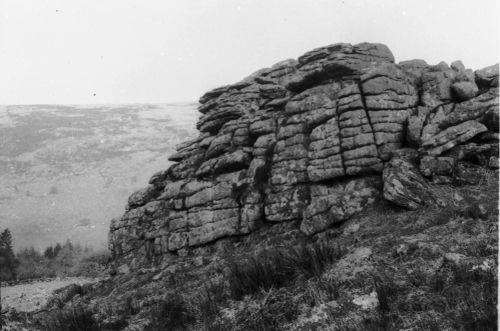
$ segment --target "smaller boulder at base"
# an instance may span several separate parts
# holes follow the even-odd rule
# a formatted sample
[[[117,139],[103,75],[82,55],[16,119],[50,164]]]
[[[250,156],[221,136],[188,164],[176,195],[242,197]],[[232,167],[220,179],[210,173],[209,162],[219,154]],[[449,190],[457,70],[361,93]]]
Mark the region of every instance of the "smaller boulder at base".
[[[385,166],[383,172],[383,197],[387,200],[392,202],[395,204],[410,210],[415,210],[424,205],[432,199],[427,182],[420,174],[414,165],[407,161],[401,158],[392,158]]]
[[[423,156],[420,160],[420,171],[425,177],[429,177],[433,175],[444,176],[448,176],[452,175],[455,169],[456,165],[456,160],[451,157],[441,157]]]

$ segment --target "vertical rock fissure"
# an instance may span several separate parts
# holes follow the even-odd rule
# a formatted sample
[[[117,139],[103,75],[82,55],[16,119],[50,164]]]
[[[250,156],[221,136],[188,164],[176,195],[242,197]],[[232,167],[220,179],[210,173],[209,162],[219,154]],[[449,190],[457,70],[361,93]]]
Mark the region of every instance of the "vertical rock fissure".
[[[340,139],[340,130],[341,132],[340,123],[340,119],[338,102],[336,102],[335,113],[337,129],[339,134],[339,146],[340,158],[342,166],[344,172],[345,174],[346,169],[344,161],[344,157],[343,153],[344,153]]]
[[[267,148],[264,157],[265,164],[263,169],[258,172],[263,174],[258,176],[258,190],[261,195],[262,207],[262,216],[264,222],[266,219],[265,210],[265,206],[267,197],[266,190],[269,185],[269,181],[272,179],[270,175],[274,153],[275,143]],[[277,135],[275,132],[275,137]]]
[[[307,152],[306,156],[307,155],[309,154],[310,146],[310,136],[312,132],[313,128],[311,128],[306,122],[305,136],[304,140],[303,145]],[[305,183],[301,183],[301,185],[305,185],[306,193],[305,191],[306,197],[306,201],[304,201],[304,206],[308,206],[310,204],[311,200],[311,194],[310,185],[309,185]],[[308,171],[307,170],[310,163],[310,159],[308,156],[305,165],[305,175],[307,182],[310,182],[309,175]],[[299,222],[302,222],[305,208],[299,211]]]
[[[423,99],[423,94],[424,92],[422,79],[420,76],[420,78],[414,86],[417,91],[417,95],[418,101],[417,105],[420,106],[424,106]]]
[[[277,139],[278,135],[279,125],[279,116],[273,116],[275,130],[274,133],[274,142],[271,146],[267,146],[267,148],[264,154],[264,160],[265,164],[263,169],[257,171],[256,181],[258,186],[259,193],[261,194],[262,208],[262,221],[266,222],[267,219],[266,214],[266,207],[267,195],[266,193],[267,189],[270,185],[269,181],[271,180],[271,172]]]
[[[359,81],[357,85],[360,92],[361,99],[365,113],[367,117],[368,123],[370,126],[374,143],[377,151],[377,155],[380,160],[382,160],[382,159],[379,152],[379,146],[376,140],[375,133],[368,107],[367,106],[363,89],[361,81]]]

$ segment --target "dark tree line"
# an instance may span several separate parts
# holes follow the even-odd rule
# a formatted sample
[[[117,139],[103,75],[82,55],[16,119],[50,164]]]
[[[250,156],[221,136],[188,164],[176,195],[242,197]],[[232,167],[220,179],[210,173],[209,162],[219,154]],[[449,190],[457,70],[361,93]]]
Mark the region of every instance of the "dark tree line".
[[[108,259],[108,255],[106,251],[95,252],[89,247],[82,248],[80,244],[73,244],[69,239],[63,244],[59,243],[46,247],[42,254],[33,247],[21,249],[15,254],[13,250],[12,235],[9,229],[5,229],[0,235],[0,281],[32,279],[72,276],[94,276],[102,271]]]
[[[62,246],[59,242],[54,246],[48,246],[44,251],[43,256],[48,259],[53,259],[58,256],[61,251],[64,247],[65,250],[71,251],[75,250],[71,241],[67,240],[65,244],[63,245]],[[81,247],[77,244],[76,248],[77,252],[81,250]],[[85,249],[88,250],[87,246]]]
[[[13,251],[12,239],[12,235],[9,229],[6,228],[0,235],[0,281],[6,281],[11,280],[16,278],[16,271],[19,264],[19,261]]]

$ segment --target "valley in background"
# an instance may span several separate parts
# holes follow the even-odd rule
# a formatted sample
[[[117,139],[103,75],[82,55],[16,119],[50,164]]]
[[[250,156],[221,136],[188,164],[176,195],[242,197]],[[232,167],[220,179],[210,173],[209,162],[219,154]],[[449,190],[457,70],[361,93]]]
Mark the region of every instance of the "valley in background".
[[[38,250],[67,239],[75,243],[99,249],[106,247],[110,219],[122,215],[128,196],[144,185],[154,172],[168,168],[168,157],[179,143],[195,136],[196,103],[177,104],[88,105],[24,105],[0,106],[0,229],[8,228],[12,231],[14,250],[32,246]]]

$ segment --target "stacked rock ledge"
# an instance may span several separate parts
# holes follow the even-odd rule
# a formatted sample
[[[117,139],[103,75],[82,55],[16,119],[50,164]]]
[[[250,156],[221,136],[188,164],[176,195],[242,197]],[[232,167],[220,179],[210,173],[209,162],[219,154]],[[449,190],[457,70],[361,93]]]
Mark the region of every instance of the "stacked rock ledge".
[[[473,72],[458,61],[448,64],[429,65],[423,60],[406,61],[396,64],[389,48],[381,44],[362,43],[355,45],[340,43],[315,49],[294,60],[287,60],[258,71],[239,82],[209,91],[200,98],[199,137],[176,146],[178,151],[168,158],[175,163],[167,169],[152,176],[148,187],[131,194],[124,216],[112,221],[109,234],[110,249],[115,262],[125,262],[133,268],[151,264],[163,263],[176,254],[184,255],[190,248],[210,243],[222,238],[249,234],[264,224],[276,222],[295,222],[305,235],[313,235],[349,218],[380,197],[406,209],[417,209],[423,205],[435,203],[436,199],[428,194],[432,179],[456,175],[459,162],[472,161],[498,168],[498,64]]]

